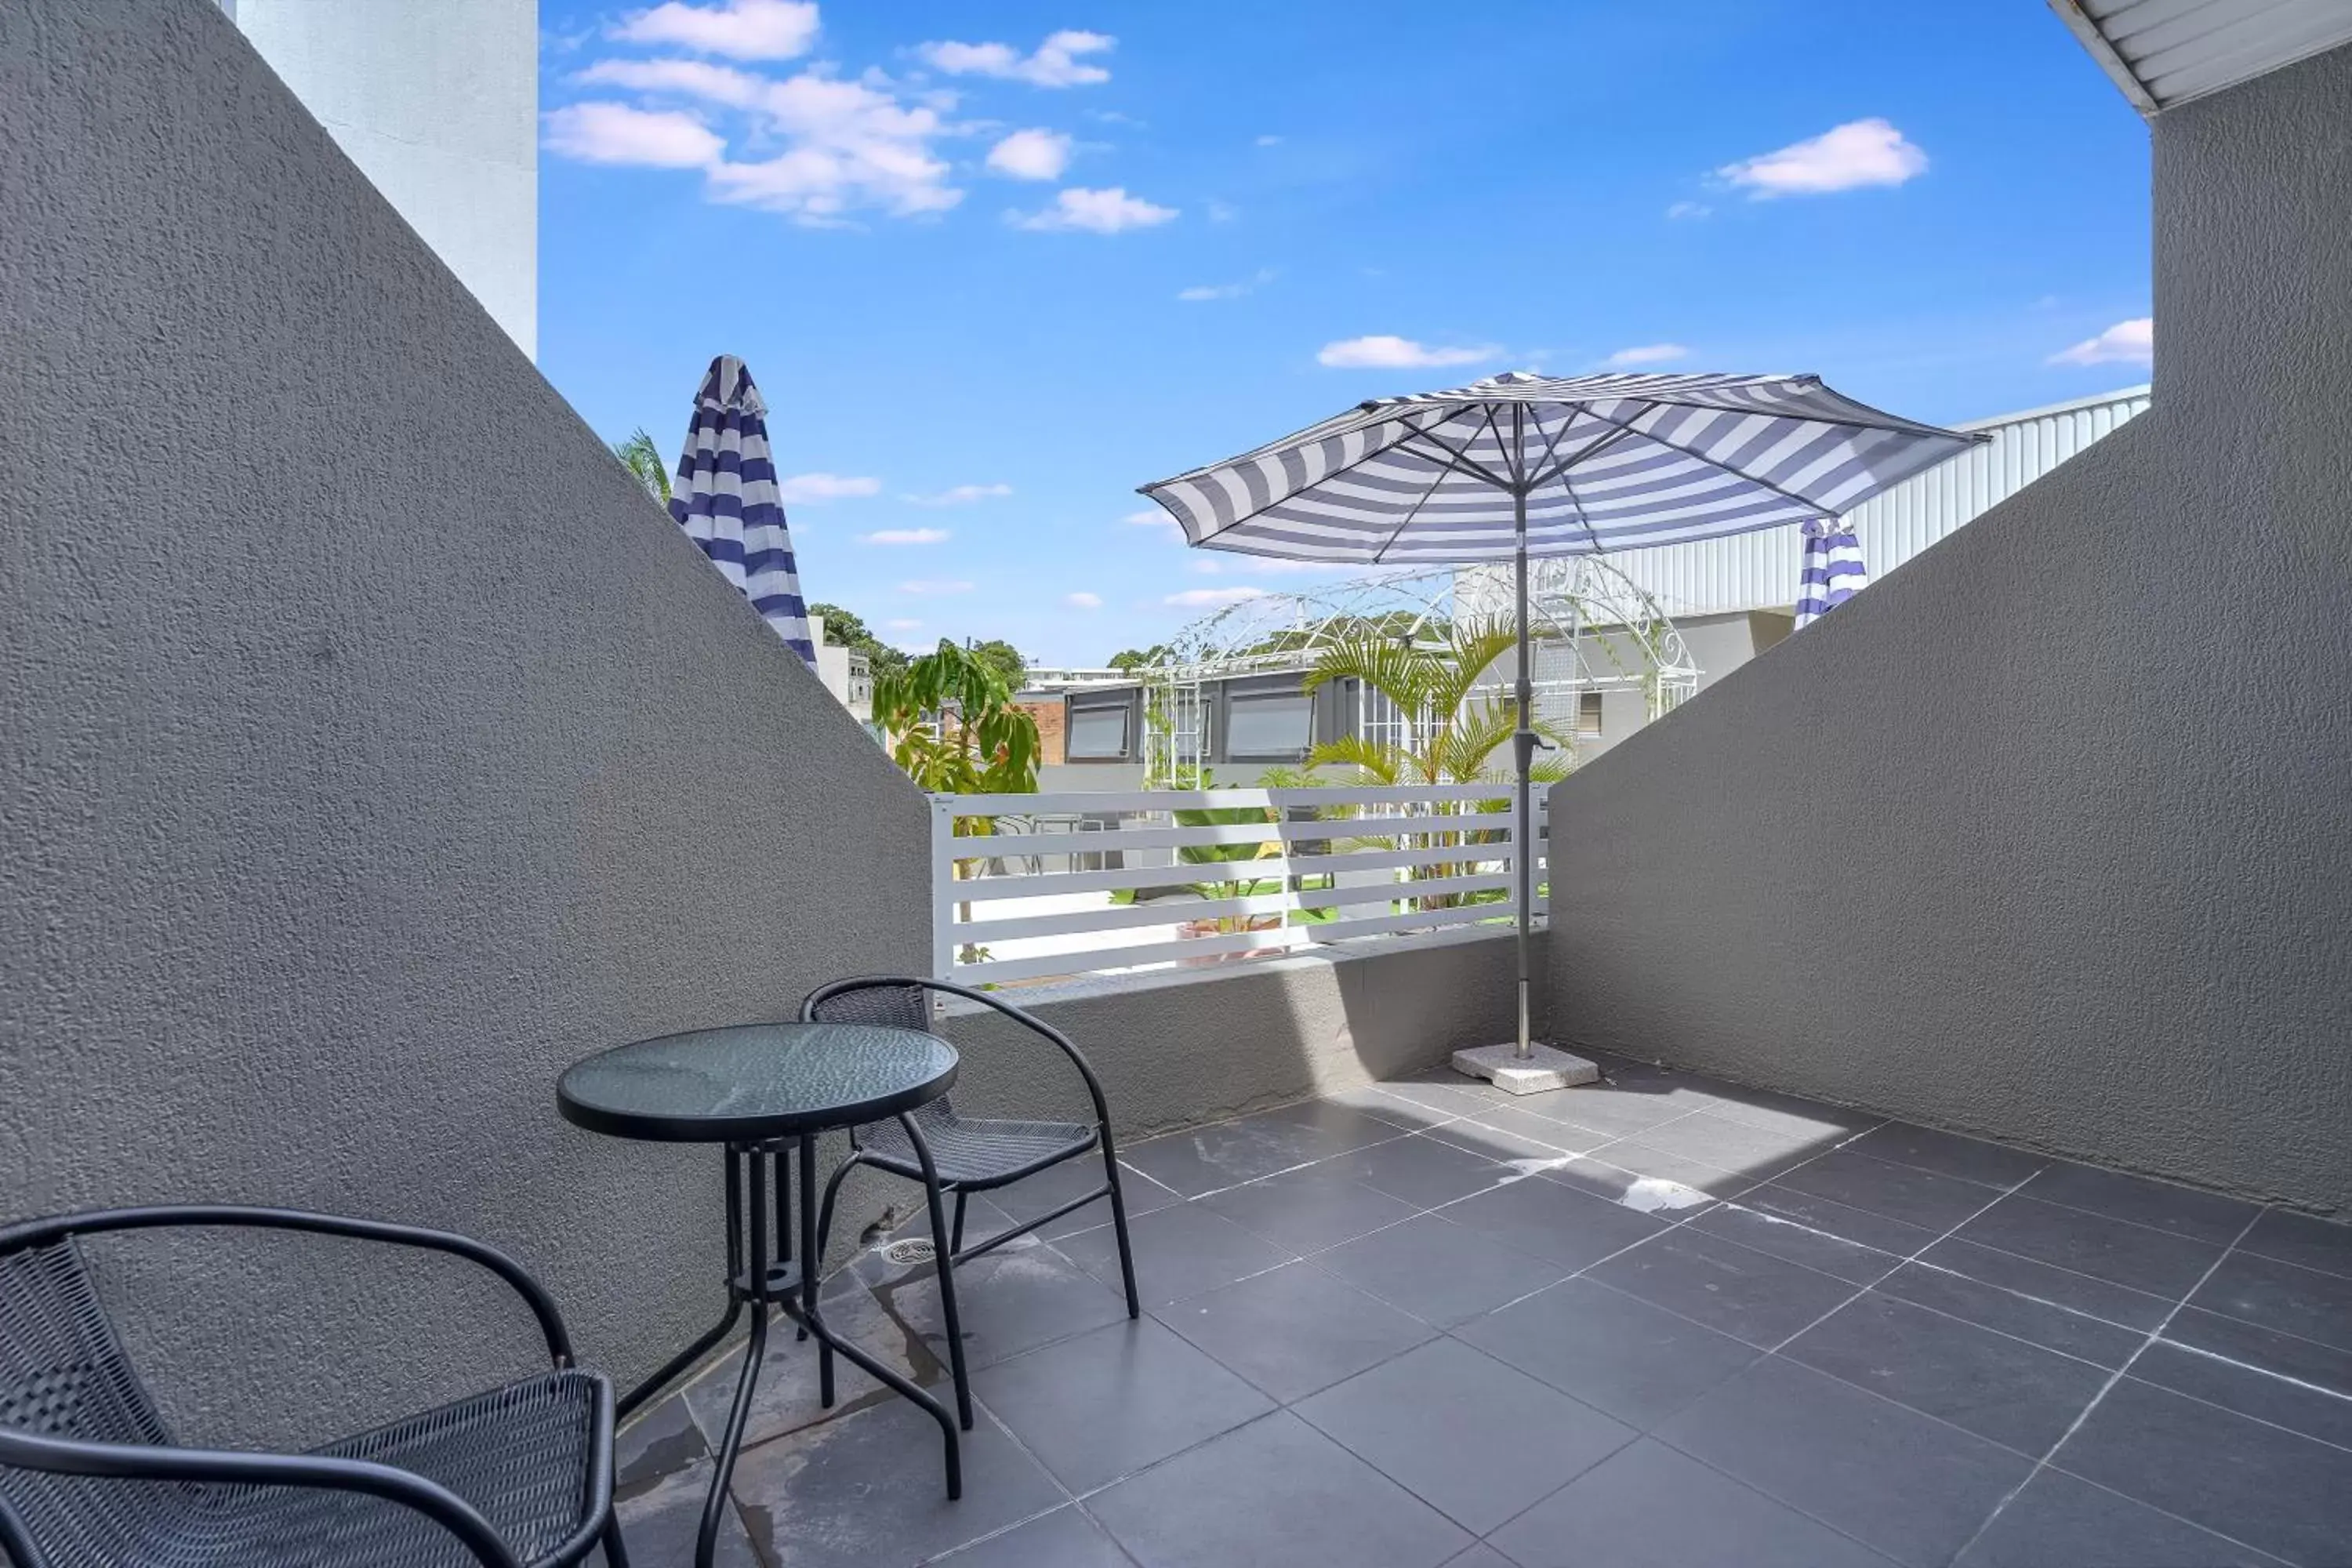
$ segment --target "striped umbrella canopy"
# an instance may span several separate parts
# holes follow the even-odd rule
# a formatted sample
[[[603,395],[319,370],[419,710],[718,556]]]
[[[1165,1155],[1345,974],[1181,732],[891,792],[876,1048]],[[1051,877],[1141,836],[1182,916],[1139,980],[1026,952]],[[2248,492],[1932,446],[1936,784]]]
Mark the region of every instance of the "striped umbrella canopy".
[[[1794,624],[1802,628],[1868,585],[1868,574],[1859,542],[1851,525],[1842,521],[1831,525],[1811,524],[1803,530],[1803,552]]]
[[[1555,377],[1514,371],[1451,390],[1367,401],[1318,425],[1240,456],[1140,488],[1176,518],[1191,545],[1314,563],[1441,565],[1510,560],[1517,563],[1517,855],[1519,952],[1517,1058],[1528,1058],[1529,934],[1533,887],[1528,778],[1538,740],[1531,726],[1527,563],[1531,555],[1591,553],[1709,539],[1790,524],[1822,523],[1984,438],[1906,420],[1842,396],[1814,376],[1634,374]]]
[[[765,425],[765,405],[742,359],[722,354],[712,361],[697,397],[669,504],[671,515],[728,580],[740,589],[790,647],[814,668],[815,656]]]

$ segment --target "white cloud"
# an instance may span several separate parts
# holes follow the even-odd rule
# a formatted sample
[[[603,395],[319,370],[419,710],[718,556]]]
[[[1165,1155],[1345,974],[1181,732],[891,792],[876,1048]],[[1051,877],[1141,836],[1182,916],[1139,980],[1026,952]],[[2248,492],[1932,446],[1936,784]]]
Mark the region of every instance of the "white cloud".
[[[2048,363],[2086,366],[2112,363],[2150,363],[2153,356],[2153,318],[2138,318],[2116,323],[2093,337],[2050,356]]]
[[[908,495],[901,498],[913,504],[934,507],[967,504],[985,500],[1006,497],[1013,493],[1011,486],[1000,483],[991,484],[962,484],[931,495]]]
[[[1155,507],[1126,514],[1120,521],[1134,527],[1160,529],[1179,539],[1182,537],[1181,526],[1172,515],[1159,508]]]
[[[1240,216],[1240,209],[1232,204],[1222,200],[1213,199],[1206,204],[1206,214],[1210,222],[1216,224],[1227,224],[1237,220]]]
[[[911,631],[920,629],[924,623],[918,619],[905,618],[888,620],[885,624],[886,629],[901,632]]]
[[[681,0],[665,0],[662,4],[628,15],[611,30],[614,37],[629,42],[673,46],[745,59],[785,59],[807,53],[818,33],[819,8],[814,0],[720,0],[711,5],[689,5]]]
[[[935,107],[901,103],[892,92],[869,81],[847,81],[811,71],[766,84],[754,108],[763,131],[786,142],[782,153],[754,162],[721,162],[709,172],[713,198],[779,211],[813,226],[838,225],[856,207],[874,206],[901,217],[944,211],[960,202],[963,193],[946,184],[949,167],[929,144],[947,129]]]
[[[724,141],[691,114],[675,111],[648,111],[615,102],[590,101],[560,108],[546,115],[546,146],[562,155],[591,163],[670,168],[699,167],[710,164],[724,150]]]
[[[878,531],[861,536],[861,542],[887,546],[926,545],[946,542],[950,536],[947,531],[929,528],[888,530]]]
[[[1162,603],[1171,606],[1192,608],[1216,607],[1240,603],[1265,596],[1265,590],[1252,586],[1238,585],[1231,587],[1207,588],[1187,590],[1167,595]]]
[[[949,595],[971,592],[976,584],[967,581],[941,580],[915,580],[898,584],[899,593],[919,596]]]
[[[1334,368],[1424,368],[1465,364],[1494,359],[1501,353],[1499,347],[1433,347],[1395,335],[1372,335],[1327,343],[1318,353],[1318,363]]]
[[[1016,179],[1047,181],[1060,178],[1070,160],[1073,141],[1069,135],[1043,129],[1025,129],[1012,132],[998,142],[989,152],[985,163],[992,170]]]
[[[680,58],[640,59],[611,59],[597,61],[577,74],[577,81],[616,86],[641,91],[677,93],[743,109],[755,105],[769,79],[731,67]]]
[[[1177,218],[1179,212],[1129,195],[1122,186],[1105,189],[1066,188],[1057,194],[1055,206],[1033,214],[1008,213],[1007,219],[1019,227],[1040,230],[1083,231],[1108,235],[1132,228],[1153,226]]]
[[[1688,357],[1689,348],[1677,343],[1663,342],[1625,348],[1609,354],[1603,363],[1612,368],[1625,368],[1666,363]]]
[[[1689,200],[1681,200],[1672,204],[1666,208],[1664,216],[1670,220],[1693,220],[1704,218],[1711,215],[1713,208],[1706,204]]]
[[[974,75],[1023,81],[1038,87],[1054,88],[1099,84],[1109,79],[1109,70],[1077,57],[1108,53],[1115,45],[1113,37],[1080,30],[1060,30],[1047,37],[1034,53],[1024,56],[1016,47],[1003,43],[929,42],[919,46],[916,53],[929,66],[948,75]]]
[[[1189,564],[1189,569],[1197,574],[1214,575],[1222,574],[1224,569],[1223,563],[1213,556],[1195,556]]]
[[[1759,199],[1794,195],[1819,195],[1875,185],[1896,186],[1927,170],[1928,157],[1886,120],[1872,118],[1842,124],[1814,138],[1720,168],[1717,174]]]
[[[1091,592],[1079,591],[1066,595],[1064,603],[1073,607],[1090,610],[1100,608],[1104,602],[1100,595]]]
[[[1260,269],[1249,279],[1235,283],[1210,286],[1192,286],[1180,290],[1176,296],[1180,301],[1195,302],[1223,300],[1242,297],[1273,280],[1276,274],[1272,269]]]
[[[1261,147],[1269,147],[1281,144],[1284,140],[1283,136],[1273,134],[1263,134],[1255,137],[1255,145]]]
[[[870,496],[878,493],[882,484],[878,479],[867,477],[845,477],[824,472],[814,472],[779,479],[780,499],[789,504]]]

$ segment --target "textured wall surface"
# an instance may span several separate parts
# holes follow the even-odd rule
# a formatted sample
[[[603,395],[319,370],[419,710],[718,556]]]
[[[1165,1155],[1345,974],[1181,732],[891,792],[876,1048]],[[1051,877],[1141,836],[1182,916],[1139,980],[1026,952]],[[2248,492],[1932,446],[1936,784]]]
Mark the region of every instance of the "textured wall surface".
[[[511,1249],[551,1284],[591,1361],[630,1376],[714,1318],[720,1258],[715,1155],[597,1139],[557,1120],[552,1082],[562,1065],[604,1046],[677,1027],[789,1014],[810,984],[850,970],[923,965],[928,952],[927,816],[920,797],[633,481],[206,0],[16,0],[0,16],[0,1215],[145,1199],[247,1199],[380,1215],[473,1232]],[[219,1257],[144,1240],[120,1247],[114,1285],[163,1335],[139,1347],[192,1434],[254,1440],[320,1434],[530,1364],[528,1320],[460,1273],[311,1243],[236,1247]]]
[[[2352,50],[2338,50],[2156,121],[2156,407],[1575,776],[1555,794],[1554,1027],[1566,1037],[2242,1192],[2339,1208],[2352,1202],[2352,459],[2342,412],[2352,394]]]

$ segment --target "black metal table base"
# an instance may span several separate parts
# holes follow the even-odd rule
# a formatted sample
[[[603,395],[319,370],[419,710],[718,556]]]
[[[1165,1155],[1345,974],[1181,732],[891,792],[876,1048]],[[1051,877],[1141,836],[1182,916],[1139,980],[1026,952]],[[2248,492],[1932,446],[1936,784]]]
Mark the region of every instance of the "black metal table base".
[[[826,1326],[821,1312],[814,1135],[726,1145],[728,1306],[719,1322],[618,1402],[617,1414],[625,1418],[702,1359],[730,1332],[748,1303],[753,1306],[741,1370],[720,1442],[697,1543],[696,1568],[711,1568],[734,1467],[740,1454],[767,1346],[772,1307],[780,1310],[826,1351],[837,1352],[887,1387],[929,1412],[943,1431],[947,1497],[958,1500],[962,1490],[959,1425],[970,1428],[969,1412],[950,1412],[945,1405]],[[944,1323],[954,1360],[961,1361],[960,1328],[951,1285],[942,1290]],[[822,1375],[822,1402],[829,1409],[834,1394],[829,1356]],[[936,1231],[940,1217],[934,1195],[932,1221]]]

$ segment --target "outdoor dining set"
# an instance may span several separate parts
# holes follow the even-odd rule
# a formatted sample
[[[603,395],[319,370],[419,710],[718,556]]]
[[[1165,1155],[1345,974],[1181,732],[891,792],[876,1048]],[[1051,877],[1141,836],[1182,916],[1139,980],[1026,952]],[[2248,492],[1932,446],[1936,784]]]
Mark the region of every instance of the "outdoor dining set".
[[[751,1308],[745,1353],[698,1533],[697,1568],[710,1565],[776,1310],[818,1345],[823,1405],[833,1405],[835,1353],[930,1414],[941,1429],[947,1497],[962,1495],[961,1434],[974,1424],[954,1287],[954,1268],[1092,1202],[1109,1201],[1130,1317],[1140,1316],[1108,1108],[1092,1067],[1064,1034],[995,996],[929,979],[875,977],[836,981],[810,994],[795,1020],[693,1031],[621,1046],[576,1062],[557,1083],[557,1110],[573,1125],[615,1138],[721,1146],[725,1171],[726,1306],[718,1322],[637,1387],[616,1397],[606,1377],[580,1366],[556,1304],[519,1262],[480,1241],[400,1224],[255,1206],[192,1204],[55,1215],[0,1228],[0,1548],[21,1568],[100,1563],[173,1568],[533,1568],[582,1563],[600,1545],[614,1568],[628,1563],[614,1506],[614,1426],[716,1351]],[[256,1227],[430,1250],[478,1264],[520,1296],[545,1336],[548,1368],[491,1391],[301,1454],[210,1450],[177,1445],[100,1299],[80,1238],[164,1227]],[[952,1409],[828,1326],[819,1307],[821,1276],[841,1183],[863,1166],[920,1184],[934,1239],[955,1403]],[[961,1065],[956,1048],[931,1030],[935,1003],[950,998],[996,1012],[1058,1048],[1085,1084],[1091,1121],[967,1118],[949,1100]],[[1024,1224],[962,1247],[966,1198],[1098,1151],[1105,1182]],[[845,1131],[851,1149],[818,1194],[817,1140]]]

